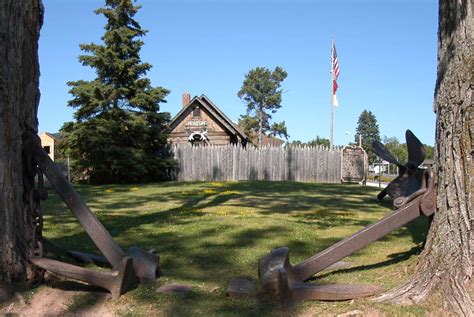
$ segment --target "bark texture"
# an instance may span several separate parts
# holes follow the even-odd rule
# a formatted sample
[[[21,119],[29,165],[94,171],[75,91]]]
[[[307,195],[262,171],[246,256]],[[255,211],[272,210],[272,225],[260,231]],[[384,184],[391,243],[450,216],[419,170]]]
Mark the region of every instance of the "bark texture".
[[[0,0],[0,299],[7,297],[12,285],[34,279],[38,273],[26,260],[33,254],[35,247],[35,226],[31,212],[30,196],[33,181],[26,169],[31,169],[31,165],[24,148],[22,137],[25,130],[37,131],[37,111],[39,100],[39,78],[38,45],[39,33],[42,22],[42,7],[41,0]]]
[[[400,287],[380,297],[379,300],[388,300],[401,303],[417,303],[423,300],[434,291],[439,291],[444,299],[445,308],[459,316],[474,316],[474,305],[468,294],[467,287],[472,277],[473,231],[472,189],[473,121],[474,55],[474,0],[440,0],[439,8],[438,55],[438,70],[435,94],[434,110],[437,114],[436,131],[436,152],[437,164],[434,170],[435,182],[437,189],[437,209],[430,230],[425,248],[420,256],[416,271],[409,281]]]

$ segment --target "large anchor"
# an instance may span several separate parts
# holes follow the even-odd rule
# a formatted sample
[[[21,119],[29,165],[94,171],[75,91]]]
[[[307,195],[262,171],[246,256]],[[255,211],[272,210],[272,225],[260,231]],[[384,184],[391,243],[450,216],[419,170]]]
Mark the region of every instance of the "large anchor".
[[[435,212],[436,206],[435,191],[431,171],[418,168],[425,158],[425,151],[423,145],[408,129],[406,134],[409,153],[408,163],[404,166],[397,162],[400,168],[400,175],[388,185],[386,189],[379,194],[379,198],[383,198],[382,194],[388,193],[394,200],[393,204],[396,209],[385,217],[378,221],[296,265],[291,265],[289,258],[289,249],[284,247],[273,250],[259,261],[259,275],[261,290],[277,297],[282,304],[299,300],[327,300],[332,301],[352,299],[374,295],[382,290],[379,286],[347,284],[331,284],[325,285],[309,283],[305,283],[309,278],[382,237],[422,215],[431,216]],[[387,149],[381,143],[373,143],[374,151],[387,161],[396,161]]]
[[[26,132],[30,134],[25,139],[25,146],[32,150],[32,157],[34,162],[46,176],[57,193],[61,197],[90,237],[112,267],[112,272],[101,272],[42,257],[31,258],[30,261],[37,266],[59,275],[92,284],[111,291],[113,297],[118,297],[139,283],[149,283],[155,281],[160,274],[159,261],[159,256],[151,252],[144,251],[137,247],[132,247],[125,253],[83,201],[73,187],[43,149],[38,136],[32,132]],[[79,252],[70,252],[70,255],[84,259],[96,259],[104,261],[101,257]]]

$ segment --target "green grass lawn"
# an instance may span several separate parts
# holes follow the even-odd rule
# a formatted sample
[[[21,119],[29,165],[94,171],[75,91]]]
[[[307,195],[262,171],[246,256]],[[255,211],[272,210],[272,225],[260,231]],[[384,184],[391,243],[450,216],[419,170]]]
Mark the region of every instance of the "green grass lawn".
[[[257,280],[257,264],[260,257],[277,247],[289,246],[292,264],[299,262],[386,215],[391,209],[390,201],[380,202],[376,199],[377,189],[355,185],[337,185],[284,182],[247,182],[208,182],[182,183],[174,182],[140,185],[89,186],[81,185],[76,187],[86,203],[124,249],[134,245],[144,249],[156,249],[160,256],[163,276],[152,286],[141,286],[110,303],[123,315],[216,315],[229,316],[312,313],[316,315],[340,313],[355,310],[375,309],[390,315],[424,315],[428,310],[427,306],[402,307],[363,300],[340,302],[308,302],[296,304],[284,312],[263,295],[255,299],[229,299],[224,294],[228,282],[234,277],[248,277]],[[335,282],[376,284],[388,289],[404,281],[413,270],[417,255],[426,236],[428,224],[426,219],[420,218],[347,258],[355,267],[321,274],[312,282],[325,283]],[[45,216],[44,235],[57,244],[75,250],[97,252],[91,241],[57,196],[53,192],[42,206]],[[184,297],[156,294],[155,290],[161,285],[170,282],[184,283],[192,286],[194,290]],[[77,298],[89,306],[95,301]]]

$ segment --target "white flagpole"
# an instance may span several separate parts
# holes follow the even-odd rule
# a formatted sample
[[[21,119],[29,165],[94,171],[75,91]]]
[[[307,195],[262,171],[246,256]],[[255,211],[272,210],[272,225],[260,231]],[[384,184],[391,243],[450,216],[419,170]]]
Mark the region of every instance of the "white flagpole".
[[[333,56],[334,40],[334,36],[332,36],[331,55],[331,83],[330,87],[331,91],[330,98],[330,149],[334,148],[333,147],[333,121],[334,117],[333,94],[334,93],[333,88],[333,83],[334,79],[333,68],[334,63]]]

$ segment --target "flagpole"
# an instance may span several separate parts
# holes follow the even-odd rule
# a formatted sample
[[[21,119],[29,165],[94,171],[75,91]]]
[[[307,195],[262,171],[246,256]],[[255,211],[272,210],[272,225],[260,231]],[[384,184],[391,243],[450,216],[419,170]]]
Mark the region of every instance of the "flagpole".
[[[331,97],[331,109],[330,120],[331,118],[330,127],[330,149],[334,148],[333,147],[333,127],[334,111],[334,107],[332,103],[332,94]]]
[[[334,36],[332,36],[331,53],[331,83],[330,87],[331,91],[330,98],[330,149],[334,148],[333,147],[333,121],[334,117],[333,100],[333,92],[334,94],[333,87],[333,79],[334,81],[333,67],[334,59],[333,61]]]

